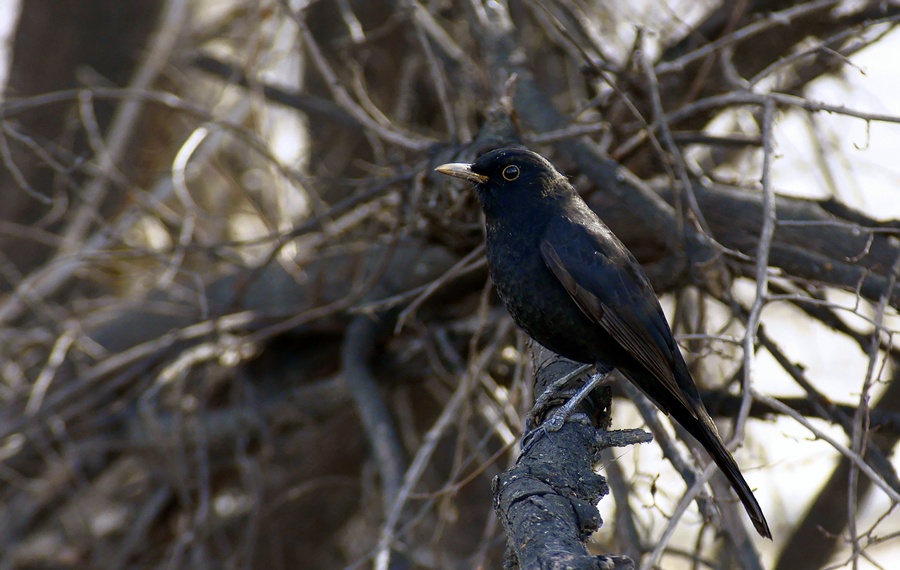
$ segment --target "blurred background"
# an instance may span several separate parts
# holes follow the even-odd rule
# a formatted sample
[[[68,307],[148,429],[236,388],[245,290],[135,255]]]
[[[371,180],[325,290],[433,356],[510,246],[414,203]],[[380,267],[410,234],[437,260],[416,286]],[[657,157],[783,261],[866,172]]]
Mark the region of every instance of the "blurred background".
[[[897,331],[900,213],[899,3],[880,1],[682,1],[224,0],[2,0],[3,65],[0,129],[0,568],[361,568],[389,555],[393,568],[498,568],[507,537],[493,510],[490,479],[515,462],[525,414],[533,402],[529,349],[491,289],[484,260],[481,213],[466,185],[431,173],[442,162],[469,161],[489,147],[521,142],[551,158],[646,267],[722,436],[740,444],[735,455],[769,519],[775,540],[760,541],[716,476],[701,494],[715,497],[721,516],[701,516],[695,505],[672,517],[689,486],[655,443],[610,453],[598,466],[614,492],[598,504],[606,524],[589,540],[592,552],[631,556],[640,568],[900,568],[899,461],[892,455],[900,433]],[[644,426],[638,409],[617,389],[612,428]],[[663,438],[701,470],[706,458],[666,423]]]

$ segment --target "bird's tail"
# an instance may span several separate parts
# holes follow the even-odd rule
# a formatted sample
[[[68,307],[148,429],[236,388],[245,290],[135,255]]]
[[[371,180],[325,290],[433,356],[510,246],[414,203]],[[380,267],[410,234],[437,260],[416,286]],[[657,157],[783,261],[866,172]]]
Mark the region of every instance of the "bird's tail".
[[[771,533],[767,522],[761,508],[747,483],[743,477],[733,457],[723,443],[711,419],[705,409],[701,408],[696,415],[700,416],[700,421],[691,416],[688,421],[683,421],[674,413],[675,418],[707,451],[730,482],[732,487],[738,496],[758,533],[765,538],[771,539]]]

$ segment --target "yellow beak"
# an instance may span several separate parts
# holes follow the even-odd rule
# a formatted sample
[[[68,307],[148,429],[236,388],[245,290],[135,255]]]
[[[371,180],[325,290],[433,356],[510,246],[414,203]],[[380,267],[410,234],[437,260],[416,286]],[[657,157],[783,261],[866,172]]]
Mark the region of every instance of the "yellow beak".
[[[464,179],[476,183],[484,183],[488,181],[490,177],[473,172],[471,168],[471,164],[461,163],[448,163],[435,168],[435,171],[446,175]]]

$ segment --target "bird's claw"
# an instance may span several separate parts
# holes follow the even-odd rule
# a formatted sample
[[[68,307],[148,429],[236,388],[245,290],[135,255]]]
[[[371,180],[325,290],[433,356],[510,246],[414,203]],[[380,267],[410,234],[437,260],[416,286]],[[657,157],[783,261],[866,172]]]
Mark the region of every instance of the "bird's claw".
[[[542,436],[546,434],[547,430],[544,425],[542,425],[526,431],[522,438],[521,451],[521,455],[524,456],[528,454],[533,446],[538,440]]]

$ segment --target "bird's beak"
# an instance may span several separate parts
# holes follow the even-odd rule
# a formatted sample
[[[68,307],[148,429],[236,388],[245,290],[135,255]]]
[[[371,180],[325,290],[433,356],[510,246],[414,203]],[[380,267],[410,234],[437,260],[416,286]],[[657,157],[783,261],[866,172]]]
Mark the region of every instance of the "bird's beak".
[[[435,171],[447,175],[468,180],[474,183],[484,183],[488,181],[490,177],[473,172],[471,168],[471,164],[461,163],[448,163],[435,168]]]

